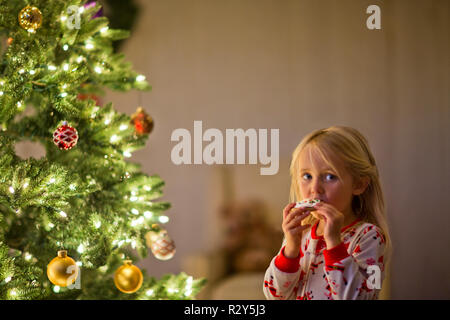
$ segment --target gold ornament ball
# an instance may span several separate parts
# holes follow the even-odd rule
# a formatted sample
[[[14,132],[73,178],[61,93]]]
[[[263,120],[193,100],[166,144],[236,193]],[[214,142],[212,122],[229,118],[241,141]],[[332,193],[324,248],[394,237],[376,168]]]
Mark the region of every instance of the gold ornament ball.
[[[38,8],[27,5],[26,7],[21,10],[18,16],[19,23],[21,27],[31,32],[33,32],[41,26],[42,22],[42,14],[40,10]]]
[[[58,251],[58,256],[53,259],[47,266],[47,275],[52,284],[62,287],[65,287],[74,283],[78,275],[78,267],[73,259],[67,256],[67,251],[65,250]]]
[[[134,265],[133,265],[131,260],[125,260],[123,265],[116,270],[114,277],[114,282],[116,286],[121,292],[130,294],[135,292],[140,289],[143,282],[143,275],[140,269]]]

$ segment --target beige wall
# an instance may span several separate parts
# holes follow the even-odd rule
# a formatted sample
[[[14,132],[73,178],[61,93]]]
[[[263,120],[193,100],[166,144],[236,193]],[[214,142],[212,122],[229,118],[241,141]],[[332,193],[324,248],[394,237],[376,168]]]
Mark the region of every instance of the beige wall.
[[[288,199],[289,181],[288,167],[291,153],[302,137],[314,129],[335,125],[348,125],[357,128],[368,138],[379,166],[386,199],[394,249],[391,279],[391,297],[395,299],[415,299],[450,298],[450,270],[449,135],[449,0],[392,0],[388,1],[344,0],[297,0],[141,0],[141,16],[136,28],[122,50],[137,70],[146,75],[154,90],[143,94],[109,92],[104,100],[113,102],[117,110],[132,114],[140,102],[155,119],[155,128],[145,149],[135,153],[131,160],[141,163],[146,173],[160,175],[166,182],[163,200],[172,202],[173,207],[167,213],[171,219],[167,227],[177,244],[177,254],[173,260],[161,263],[151,256],[139,264],[157,278],[167,272],[179,272],[182,259],[192,253],[216,248],[220,240],[216,209],[224,197],[220,166],[175,166],[170,160],[172,130],[186,127],[193,132],[193,120],[202,120],[205,128],[280,128],[280,170],[276,176],[259,176],[259,166],[225,166],[234,171],[233,189],[236,197],[257,196],[263,198],[273,210],[273,222],[279,225],[281,212]],[[380,5],[382,12],[382,29],[371,31],[366,28],[366,8],[371,4]]]

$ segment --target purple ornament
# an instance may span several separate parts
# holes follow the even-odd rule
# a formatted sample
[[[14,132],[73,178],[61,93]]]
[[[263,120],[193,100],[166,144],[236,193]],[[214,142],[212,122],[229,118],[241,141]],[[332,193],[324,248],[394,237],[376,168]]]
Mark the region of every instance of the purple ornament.
[[[89,9],[96,6],[97,4],[97,2],[95,1],[90,1],[84,5],[85,10],[86,9]],[[92,20],[93,19],[104,16],[103,15],[103,7],[101,7],[99,11],[95,14],[92,16]]]

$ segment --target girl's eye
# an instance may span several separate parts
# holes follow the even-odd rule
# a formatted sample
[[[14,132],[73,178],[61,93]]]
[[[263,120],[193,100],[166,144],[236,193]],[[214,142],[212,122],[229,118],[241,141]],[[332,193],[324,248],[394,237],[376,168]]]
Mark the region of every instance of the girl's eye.
[[[305,180],[311,179],[311,175],[307,173],[306,173],[301,177]]]
[[[332,181],[336,179],[337,177],[335,175],[331,174],[327,174],[326,176],[326,180],[328,181]]]

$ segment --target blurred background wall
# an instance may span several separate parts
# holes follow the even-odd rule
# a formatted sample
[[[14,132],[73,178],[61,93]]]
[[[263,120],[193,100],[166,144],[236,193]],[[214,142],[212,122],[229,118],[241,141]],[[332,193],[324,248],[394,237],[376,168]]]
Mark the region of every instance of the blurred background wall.
[[[155,120],[155,127],[145,149],[136,152],[130,160],[141,163],[144,173],[160,175],[166,183],[162,200],[172,202],[172,208],[166,213],[171,219],[166,227],[178,246],[174,259],[164,262],[158,261],[151,254],[138,265],[157,278],[168,272],[180,273],[185,258],[198,252],[214,252],[224,239],[219,211],[223,204],[233,200],[253,198],[261,199],[268,206],[271,224],[280,229],[282,209],[288,202],[290,179],[288,170],[291,154],[304,135],[316,129],[336,125],[354,126],[367,137],[378,164],[384,189],[394,251],[391,270],[390,299],[450,299],[450,244],[449,157],[450,144],[449,57],[449,0],[443,0],[303,0],[139,0],[139,19],[130,39],[121,48],[138,72],[145,74],[153,88],[152,92],[108,92],[103,101],[112,101],[117,110],[131,115],[140,103]],[[280,165],[278,174],[264,177],[259,174],[260,165],[173,165],[170,156],[175,142],[171,142],[172,130],[185,127],[193,133],[193,120],[203,120],[203,129],[216,128],[225,133],[225,129],[280,128]],[[381,8],[381,30],[368,30],[366,8],[373,3]]]

